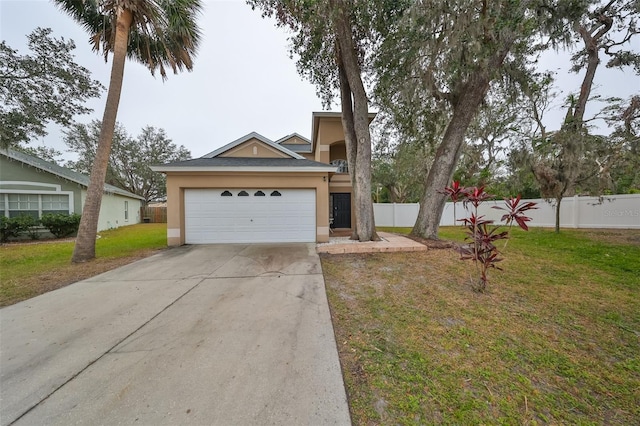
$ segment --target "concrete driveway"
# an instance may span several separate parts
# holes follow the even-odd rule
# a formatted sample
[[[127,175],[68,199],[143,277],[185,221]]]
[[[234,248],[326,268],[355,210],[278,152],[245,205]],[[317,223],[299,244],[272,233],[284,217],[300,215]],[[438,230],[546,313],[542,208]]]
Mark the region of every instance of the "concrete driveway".
[[[0,423],[4,425],[70,424],[207,425],[350,425],[349,414],[319,259],[312,244],[281,245],[211,245],[174,248],[132,264],[0,310]]]

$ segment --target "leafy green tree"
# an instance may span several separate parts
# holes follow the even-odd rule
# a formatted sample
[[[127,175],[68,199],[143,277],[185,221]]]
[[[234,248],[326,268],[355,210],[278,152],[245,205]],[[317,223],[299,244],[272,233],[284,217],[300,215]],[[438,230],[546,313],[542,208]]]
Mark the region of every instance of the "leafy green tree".
[[[518,128],[518,123],[523,112],[522,108],[523,98],[503,84],[494,84],[469,127],[460,160],[453,177],[454,181],[465,182],[467,186],[485,187],[487,191],[495,195],[505,197],[522,193],[518,189],[513,192],[505,192],[502,184],[506,174],[506,164],[511,142],[517,138]]]
[[[549,44],[566,40],[568,33],[568,25],[583,12],[583,3],[560,1],[516,1],[504,0],[491,2],[463,0],[448,2],[429,0],[417,0],[412,3],[382,41],[375,67],[380,76],[377,87],[378,100],[385,110],[392,104],[407,104],[405,110],[445,117],[446,125],[427,176],[419,214],[412,233],[423,238],[437,239],[439,223],[447,197],[437,192],[449,184],[461,154],[469,127],[486,97],[492,83],[502,78],[516,81],[529,72],[530,58]]]
[[[342,117],[350,176],[354,193],[356,219],[352,238],[367,241],[378,239],[375,229],[371,196],[371,163],[372,145],[369,127],[369,101],[364,80],[368,59],[366,53],[367,47],[373,43],[374,24],[380,11],[385,12],[393,8],[393,3],[387,3],[387,8],[381,8],[386,2],[372,1],[367,2],[351,0],[320,0],[311,2],[294,0],[247,0],[252,7],[261,9],[266,16],[274,16],[279,24],[292,31],[292,52],[298,56],[298,71],[315,84],[326,105],[330,105],[337,90],[340,94]]]
[[[610,153],[609,161],[601,163],[605,173],[609,174],[613,183],[615,193],[640,193],[640,95],[634,95],[626,100],[618,99],[613,101],[610,106],[606,108],[606,120],[610,126],[614,127],[614,131],[609,139],[612,146]]]
[[[116,186],[143,197],[146,203],[166,198],[166,177],[161,173],[155,172],[150,169],[151,165],[191,159],[191,153],[183,145],[178,146],[169,139],[164,130],[147,125],[136,138],[129,136],[124,128],[120,124],[116,124],[109,163],[105,179],[106,183]],[[97,150],[101,126],[97,119],[88,124],[77,124],[71,127],[65,134],[65,141],[71,152],[78,153],[78,160],[68,162],[66,166],[85,174],[90,172]]]
[[[505,175],[496,185],[496,189],[495,193],[504,197],[514,194],[519,194],[524,199],[530,199],[541,198],[540,189],[531,169],[530,162],[530,147],[528,141],[520,140],[511,145],[506,157],[504,164],[505,170]]]
[[[572,70],[576,72],[585,71],[578,95],[569,95],[565,119],[559,131],[547,133],[537,115],[533,115],[540,129],[540,138],[532,138],[533,161],[532,166],[535,177],[539,184],[543,196],[554,199],[556,212],[555,229],[556,233],[560,232],[560,214],[562,198],[577,192],[582,187],[589,187],[594,192],[600,194],[603,190],[612,188],[610,172],[614,155],[609,155],[617,150],[604,138],[590,135],[586,124],[585,113],[587,104],[591,96],[593,82],[600,63],[600,54],[603,53],[610,58],[606,66],[619,68],[632,67],[640,76],[640,55],[630,50],[624,50],[625,46],[630,45],[632,37],[638,34],[637,25],[640,14],[637,0],[623,1],[612,0],[604,4],[598,2],[574,22],[574,28],[583,45],[581,50],[572,56],[573,66]]]
[[[402,142],[388,149],[378,143],[372,162],[372,186],[374,195],[379,199],[375,202],[408,203],[418,202],[423,189],[424,177],[427,172],[426,166],[429,162],[428,157],[431,153],[430,148],[415,142]]]
[[[146,0],[55,0],[55,3],[88,31],[95,51],[102,51],[107,61],[109,53],[113,54],[110,80],[100,136],[77,238],[71,262],[84,262],[95,258],[95,247],[98,219],[115,126],[124,73],[124,65],[127,57],[135,59],[148,67],[152,74],[159,69],[162,79],[166,78],[166,66],[176,73],[184,68],[192,70],[193,60],[200,38],[200,31],[195,20],[202,8],[200,0],[164,0],[160,1]]]
[[[29,142],[32,138],[45,136],[47,123],[52,122],[65,126],[71,125],[74,115],[90,113],[92,110],[83,105],[88,99],[99,96],[104,87],[97,81],[91,79],[90,71],[75,62],[73,52],[75,45],[73,40],[58,39],[53,37],[51,29],[37,28],[27,36],[30,54],[24,55],[13,49],[4,41],[0,41],[0,147],[16,146]]]

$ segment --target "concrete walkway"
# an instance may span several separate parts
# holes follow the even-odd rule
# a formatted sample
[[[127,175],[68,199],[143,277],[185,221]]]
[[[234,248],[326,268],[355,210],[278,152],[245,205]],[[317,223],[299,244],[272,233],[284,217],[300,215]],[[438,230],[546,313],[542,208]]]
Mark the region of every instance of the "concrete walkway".
[[[28,425],[49,424],[232,425],[349,425],[350,420],[319,260],[313,244],[284,245],[219,245],[178,247],[127,266],[0,310],[0,425]]]
[[[429,249],[426,246],[406,237],[400,235],[384,232],[377,232],[382,241],[368,242],[362,243],[350,240],[348,237],[332,238],[330,243],[322,244],[317,244],[317,252],[331,254],[364,253],[389,252],[406,252],[425,251]]]

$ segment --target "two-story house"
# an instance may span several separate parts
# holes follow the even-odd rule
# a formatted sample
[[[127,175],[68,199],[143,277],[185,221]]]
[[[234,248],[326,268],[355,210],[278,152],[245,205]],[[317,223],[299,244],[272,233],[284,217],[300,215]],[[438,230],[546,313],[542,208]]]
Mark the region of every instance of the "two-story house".
[[[345,142],[340,112],[315,112],[313,116],[311,140],[294,133],[274,141],[254,132],[246,135],[200,158],[154,166],[153,170],[165,173],[167,177],[167,236],[169,245],[221,243],[284,242],[327,242],[332,229],[351,229],[353,224],[352,189],[347,167]]]

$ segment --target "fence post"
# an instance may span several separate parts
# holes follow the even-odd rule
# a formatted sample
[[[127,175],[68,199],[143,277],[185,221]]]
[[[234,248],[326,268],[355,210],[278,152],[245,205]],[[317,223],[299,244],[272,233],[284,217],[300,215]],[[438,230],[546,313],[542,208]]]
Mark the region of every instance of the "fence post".
[[[396,204],[394,201],[393,205],[392,214],[392,219],[393,227],[396,227]]]
[[[579,202],[579,198],[577,194],[573,197],[574,206],[573,211],[573,228],[578,228],[579,226],[579,208],[580,210]]]

